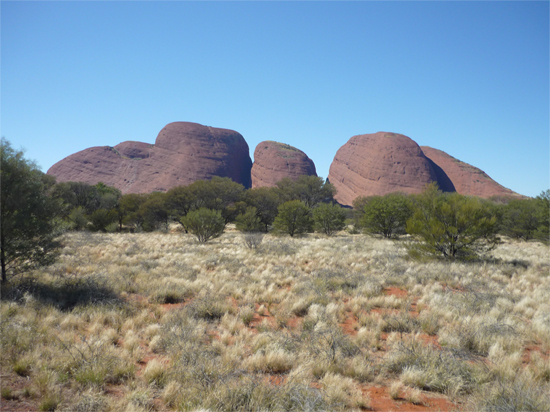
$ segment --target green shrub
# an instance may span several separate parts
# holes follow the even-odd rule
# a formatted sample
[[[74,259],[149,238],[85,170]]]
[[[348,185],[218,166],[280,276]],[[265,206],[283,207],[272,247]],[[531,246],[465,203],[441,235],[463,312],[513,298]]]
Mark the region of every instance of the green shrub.
[[[221,236],[225,228],[225,221],[220,211],[203,208],[189,212],[186,216],[181,219],[182,223],[187,230],[196,236],[199,242],[204,243],[211,239]]]
[[[261,231],[263,229],[263,225],[260,219],[257,214],[257,209],[254,207],[247,207],[245,213],[239,214],[236,218],[236,228],[242,232],[246,232],[248,233]]]
[[[273,223],[274,228],[277,232],[289,234],[292,238],[296,234],[301,234],[313,231],[313,222],[310,208],[303,202],[298,200],[292,200],[282,204],[278,208],[278,214]]]
[[[443,193],[437,190],[437,186],[431,184],[422,194],[416,197],[413,216],[407,221],[407,232],[420,240],[421,244],[411,245],[410,253],[413,257],[430,256],[441,257],[450,259],[475,257],[493,248],[500,241],[496,235],[497,219],[493,209],[489,203],[478,198],[464,196],[457,193]]]
[[[399,193],[391,193],[384,196],[374,196],[366,198],[366,203],[363,207],[363,214],[360,221],[361,227],[368,233],[380,234],[387,238],[394,237],[406,233],[405,228],[407,219],[412,216],[411,202],[405,194]]]
[[[92,213],[89,217],[91,224],[91,230],[96,231],[107,232],[107,227],[112,224],[115,224],[115,230],[116,228],[116,223],[117,215],[115,210],[97,209]]]
[[[346,213],[339,205],[335,204],[322,203],[313,209],[313,217],[316,230],[324,233],[329,236],[333,235],[334,233],[344,229],[345,225]]]

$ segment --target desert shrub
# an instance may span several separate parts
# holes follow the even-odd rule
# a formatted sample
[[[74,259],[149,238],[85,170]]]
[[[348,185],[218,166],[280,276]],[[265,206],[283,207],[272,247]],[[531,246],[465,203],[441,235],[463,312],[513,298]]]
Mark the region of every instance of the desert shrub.
[[[262,224],[262,231],[267,232],[269,227],[273,222],[277,214],[277,209],[280,203],[281,203],[277,191],[278,189],[274,187],[259,187],[245,191],[243,198],[246,204],[256,208],[256,212]]]
[[[278,214],[274,221],[273,226],[276,231],[280,233],[284,233],[288,234],[292,237],[296,234],[301,234],[313,231],[313,221],[310,208],[303,202],[298,200],[292,200],[282,204],[278,208]]]
[[[336,204],[323,203],[316,206],[313,210],[313,216],[315,228],[317,231],[322,232],[329,236],[330,236],[339,231],[344,229],[346,216],[345,211],[340,206]]]
[[[57,256],[60,245],[56,238],[56,229],[52,221],[58,213],[56,202],[46,194],[49,177],[40,171],[34,162],[24,159],[23,152],[13,150],[10,143],[3,137],[0,141],[0,185],[1,197],[0,220],[0,253],[1,281],[5,284],[10,276],[29,270],[37,266],[52,263]]]
[[[257,213],[257,209],[254,207],[247,207],[245,213],[240,214],[235,218],[236,224],[236,228],[243,232],[259,232],[264,227]]]
[[[181,219],[182,223],[187,230],[196,236],[199,242],[204,243],[211,239],[221,236],[225,228],[225,221],[221,215],[220,211],[203,208],[189,212],[186,216]]]
[[[79,206],[71,210],[68,217],[69,222],[70,226],[69,225],[70,229],[77,230],[82,230],[86,228],[88,223],[88,220],[85,215],[85,211],[83,207]]]
[[[117,225],[116,223],[117,215],[115,210],[97,209],[88,217],[91,223],[90,230],[96,231],[107,232],[107,227],[112,224],[115,224],[115,231]]]
[[[431,256],[451,259],[475,257],[495,247],[499,240],[496,235],[497,223],[496,215],[489,203],[478,198],[464,196],[457,193],[443,193],[437,190],[436,186],[431,185],[427,187],[423,193],[416,197],[414,204],[414,214],[407,222],[407,232],[418,238],[421,243],[411,245],[410,254],[414,257]]]
[[[514,238],[526,240],[532,239],[539,225],[539,219],[536,201],[535,199],[512,199],[507,205],[503,206],[501,228],[501,232],[506,235]]]
[[[300,200],[309,208],[313,208],[318,204],[324,202],[331,202],[336,191],[333,185],[324,180],[319,176],[301,175],[295,180],[288,178],[283,178],[281,181],[277,182],[278,193],[280,198],[283,202],[294,200]]]
[[[258,249],[263,240],[264,234],[262,233],[247,233],[243,235],[243,238],[245,246],[249,249]]]
[[[407,220],[412,216],[412,209],[410,200],[405,194],[399,193],[391,193],[383,196],[374,196],[366,198],[366,202],[363,206],[363,213],[360,222],[360,226],[368,233],[380,234],[387,238],[394,237],[406,233],[405,228]]]
[[[324,328],[319,328],[309,331],[304,331],[301,338],[304,343],[305,350],[319,362],[318,364],[325,363],[331,364],[341,358],[353,358],[361,353],[360,349],[352,342],[350,338],[343,333],[340,328],[336,327],[332,328],[326,327]]]
[[[166,193],[160,192],[153,192],[147,196],[147,198],[140,205],[138,210],[139,218],[143,230],[148,232],[156,230],[164,230],[168,227],[169,213],[166,201],[167,197]]]

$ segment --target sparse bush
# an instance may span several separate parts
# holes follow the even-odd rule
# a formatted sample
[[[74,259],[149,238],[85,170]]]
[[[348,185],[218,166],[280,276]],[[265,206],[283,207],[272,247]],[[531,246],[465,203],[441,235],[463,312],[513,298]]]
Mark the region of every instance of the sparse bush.
[[[249,249],[258,249],[263,240],[264,236],[262,233],[247,233],[243,235],[243,238],[245,246]]]
[[[89,217],[91,224],[90,228],[94,231],[98,231],[107,232],[107,227],[112,224],[116,225],[115,226],[115,231],[117,225],[116,220],[117,216],[115,210],[97,209],[92,213]]]
[[[394,237],[406,233],[405,228],[407,220],[411,217],[412,213],[411,203],[407,195],[400,193],[391,193],[384,196],[374,196],[366,198],[366,202],[363,206],[363,211],[360,223],[361,227],[368,233],[380,234],[387,238]]]
[[[247,207],[245,213],[240,214],[235,218],[236,224],[236,228],[243,232],[258,232],[262,229],[263,225],[257,213],[257,209],[254,207]]]
[[[344,211],[340,206],[336,204],[323,203],[316,206],[313,210],[313,217],[316,230],[330,236],[339,231],[344,229],[346,215]]]
[[[196,236],[199,242],[204,243],[211,239],[221,236],[225,228],[225,221],[221,215],[220,211],[203,208],[189,212],[185,217],[181,219],[182,223],[187,230]]]
[[[421,243],[412,245],[410,252],[413,257],[419,257],[426,255],[451,259],[475,257],[495,247],[499,240],[496,235],[497,221],[495,214],[487,202],[477,198],[464,196],[457,193],[442,193],[438,191],[436,186],[428,186],[423,193],[416,198],[414,205],[414,214],[407,222],[407,232],[419,238]]]
[[[278,207],[278,214],[273,223],[274,228],[277,232],[289,234],[292,238],[296,234],[301,234],[313,231],[313,222],[310,209],[306,205],[306,204],[298,200],[293,200],[284,203]]]
[[[56,230],[53,221],[58,212],[56,202],[46,194],[48,177],[39,170],[35,163],[23,158],[23,152],[14,151],[7,139],[1,138],[0,143],[0,187],[1,193],[0,224],[0,252],[1,282],[5,284],[8,278],[8,273],[12,275],[27,271],[37,266],[52,263],[57,255],[60,244],[56,239]]]

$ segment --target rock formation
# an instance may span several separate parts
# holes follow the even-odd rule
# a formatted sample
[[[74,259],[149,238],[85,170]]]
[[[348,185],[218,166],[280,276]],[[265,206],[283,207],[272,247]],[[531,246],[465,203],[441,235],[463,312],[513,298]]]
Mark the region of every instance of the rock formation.
[[[228,177],[248,188],[252,185],[250,172],[252,164],[247,143],[239,133],[231,130],[210,127],[188,122],[175,122],[167,125],[160,131],[154,145],[140,142],[127,141],[112,147],[106,146],[89,148],[69,156],[52,166],[47,173],[56,177],[58,182],[71,181],[80,181],[92,184],[101,182],[119,189],[124,193],[148,193],[154,191],[165,191],[173,187],[190,184],[197,180],[209,179],[215,176]]]
[[[353,200],[359,196],[380,195],[400,191],[406,193],[419,193],[426,184],[436,180],[436,175],[430,163],[423,153],[418,144],[408,137],[400,134],[381,132],[368,134],[354,136],[338,150],[330,167],[328,179],[337,188],[336,200],[343,205],[352,205]]]
[[[317,176],[314,162],[303,152],[289,145],[272,141],[263,141],[257,145],[254,154],[254,161],[251,172],[252,187],[275,186],[277,182],[286,177],[294,180],[302,175],[312,175]]]
[[[471,165],[454,158],[443,151],[426,146],[421,146],[422,151],[430,161],[436,173],[438,183],[440,188],[445,191],[455,191],[461,194],[488,198],[492,196],[509,196],[520,197],[522,196],[502,186],[492,179],[483,171]]]

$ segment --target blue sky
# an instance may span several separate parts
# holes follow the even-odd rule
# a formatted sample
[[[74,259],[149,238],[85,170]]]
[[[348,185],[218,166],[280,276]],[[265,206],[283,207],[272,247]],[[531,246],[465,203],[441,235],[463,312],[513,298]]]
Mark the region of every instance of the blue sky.
[[[25,148],[27,157],[35,160],[44,171],[66,156],[92,146],[115,145],[127,139],[153,143],[160,129],[172,121],[188,121],[239,131],[248,142],[251,158],[257,144],[265,139],[288,143],[304,151],[315,162],[319,176],[326,177],[335,153],[353,135],[385,131],[405,134],[421,145],[431,146],[482,169],[499,183],[519,193],[534,197],[550,187],[549,102],[549,2],[13,2],[1,1],[1,133],[16,148]]]

